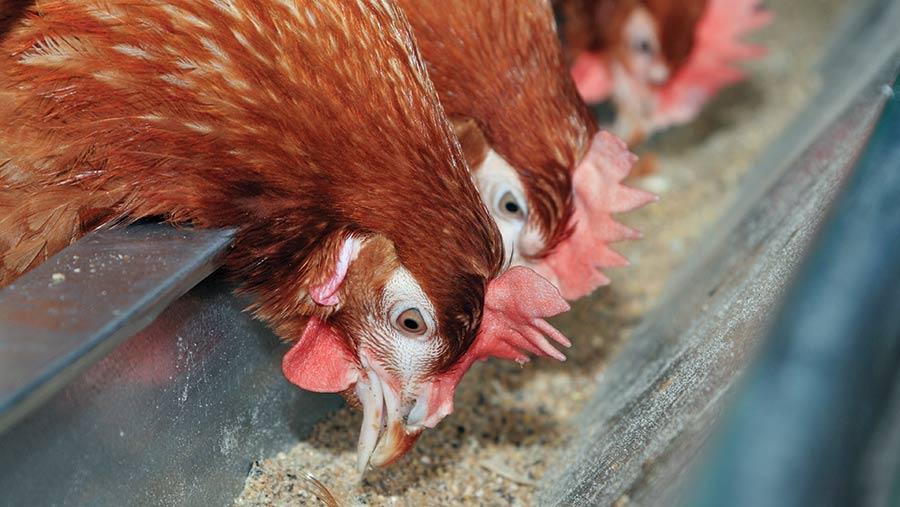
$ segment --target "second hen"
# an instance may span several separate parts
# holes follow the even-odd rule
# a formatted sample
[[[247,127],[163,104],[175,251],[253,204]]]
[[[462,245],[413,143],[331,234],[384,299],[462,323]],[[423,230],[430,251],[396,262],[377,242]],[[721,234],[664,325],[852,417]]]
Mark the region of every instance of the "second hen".
[[[452,121],[482,197],[500,229],[512,263],[532,267],[557,285],[567,300],[582,297],[610,281],[600,269],[626,265],[627,261],[608,245],[614,241],[637,238],[639,234],[615,221],[611,215],[634,209],[655,199],[652,194],[620,184],[632,167],[633,157],[622,142],[609,133],[600,132],[587,106],[579,96],[566,65],[550,3],[544,0],[400,0],[444,107]]]

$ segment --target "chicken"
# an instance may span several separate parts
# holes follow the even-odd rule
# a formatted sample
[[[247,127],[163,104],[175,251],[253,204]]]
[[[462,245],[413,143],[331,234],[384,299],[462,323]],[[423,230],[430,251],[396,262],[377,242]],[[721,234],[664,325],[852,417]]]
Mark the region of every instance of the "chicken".
[[[513,264],[532,267],[557,285],[565,299],[577,299],[609,281],[599,268],[625,265],[627,261],[607,245],[613,241],[639,237],[636,232],[614,221],[610,214],[634,209],[656,198],[651,194],[619,184],[628,175],[633,159],[624,144],[606,132],[598,132],[597,124],[578,93],[566,66],[550,4],[547,0],[398,0],[408,18],[444,108],[456,128],[463,151],[476,178],[481,195],[503,234],[506,250]]]
[[[567,338],[541,319],[569,308],[551,284],[527,268],[515,267],[500,275],[504,260],[501,235],[484,208],[413,42],[409,27],[394,3],[382,0],[333,1],[287,0],[262,4],[249,0],[38,0],[1,35],[0,46],[0,273],[6,282],[90,230],[147,216],[200,227],[237,227],[225,265],[255,299],[253,310],[283,338],[295,342],[282,361],[287,379],[308,390],[342,393],[364,411],[359,447],[359,467],[389,464],[407,452],[424,428],[432,427],[453,410],[453,389],[474,360],[495,356],[526,362],[529,354],[565,359],[550,341],[569,346]]]
[[[741,36],[769,24],[772,13],[761,8],[761,0],[561,0],[560,5],[565,21],[565,38],[573,61],[572,73],[582,95],[588,102],[599,102],[611,98],[617,109],[616,132],[634,143],[659,130],[690,121],[720,89],[744,79],[744,74],[733,66],[739,62],[764,55],[764,48],[741,43]]]

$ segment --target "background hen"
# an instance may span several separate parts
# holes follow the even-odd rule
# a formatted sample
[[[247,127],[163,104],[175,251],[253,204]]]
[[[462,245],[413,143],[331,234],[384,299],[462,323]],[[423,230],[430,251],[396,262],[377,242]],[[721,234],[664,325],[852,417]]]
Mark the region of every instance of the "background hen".
[[[572,73],[582,95],[591,103],[611,99],[617,108],[615,131],[630,142],[637,142],[656,131],[692,120],[710,99],[723,88],[743,79],[744,74],[734,66],[742,61],[761,56],[764,52],[763,48],[742,43],[741,37],[770,23],[772,13],[762,9],[760,0],[559,0],[559,5],[565,20],[565,37],[572,63]]]

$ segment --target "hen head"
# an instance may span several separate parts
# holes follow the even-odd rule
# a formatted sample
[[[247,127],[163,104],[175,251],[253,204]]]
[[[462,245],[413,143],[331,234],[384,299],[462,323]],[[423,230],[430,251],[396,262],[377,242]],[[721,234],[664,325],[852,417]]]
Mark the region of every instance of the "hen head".
[[[762,9],[759,0],[696,0],[684,1],[662,0],[572,0],[563,3],[572,63],[572,74],[583,97],[590,102],[598,102],[612,97],[619,111],[617,131],[635,142],[657,130],[692,119],[703,105],[722,88],[742,79],[743,75],[733,67],[735,63],[762,55],[763,50],[740,42],[742,36],[767,24],[772,14]]]
[[[572,73],[581,95],[589,102],[599,102],[608,98],[613,92],[617,80],[622,81],[625,77],[630,81],[629,86],[640,85],[658,85],[664,83],[672,73],[673,55],[664,53],[663,39],[659,24],[647,6],[640,0],[572,0],[561,3],[566,18],[565,35],[572,64]]]
[[[517,267],[488,282],[477,274],[453,281],[452,296],[433,297],[402,262],[393,243],[382,236],[347,235],[332,258],[323,260],[322,272],[328,276],[308,289],[309,304],[317,309],[304,325],[298,320],[278,332],[295,333],[301,337],[283,358],[283,372],[289,380],[304,389],[321,392],[339,392],[364,412],[358,447],[359,472],[364,472],[368,465],[385,466],[406,454],[426,427],[433,427],[453,410],[453,393],[459,381],[475,360],[493,356],[527,362],[529,353],[564,360],[564,356],[550,345],[547,337],[568,347],[567,339],[542,319],[569,309],[555,287],[532,271]]]
[[[623,185],[622,181],[629,175],[636,158],[619,138],[605,131],[595,134],[587,151],[571,173],[564,167],[555,168],[557,173],[566,175],[570,186],[564,190],[535,187],[534,180],[528,180],[499,154],[489,149],[480,131],[470,122],[455,122],[455,127],[459,140],[476,180],[481,197],[501,232],[510,264],[532,268],[556,286],[565,299],[577,300],[610,282],[601,269],[628,266],[628,260],[611,248],[610,243],[640,238],[640,233],[616,221],[612,215],[636,209],[657,199],[654,194]],[[570,196],[572,212],[562,215],[565,219],[552,222],[545,219],[547,212],[536,206],[534,196],[540,192],[560,196]],[[555,224],[554,234],[547,235],[548,224]]]

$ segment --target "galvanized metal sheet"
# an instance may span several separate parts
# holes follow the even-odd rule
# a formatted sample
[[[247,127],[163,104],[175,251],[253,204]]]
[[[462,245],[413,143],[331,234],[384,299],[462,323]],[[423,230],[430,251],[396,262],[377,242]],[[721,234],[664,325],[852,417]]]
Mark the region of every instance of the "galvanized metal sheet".
[[[144,330],[120,344],[114,351],[87,369],[35,411],[0,436],[0,505],[145,506],[197,506],[228,505],[239,492],[253,459],[284,449],[306,435],[313,423],[342,404],[339,396],[307,393],[286,382],[279,368],[285,347],[264,325],[243,311],[249,301],[232,296],[231,286],[215,276],[179,299]]]
[[[146,326],[170,303],[210,274],[219,265],[219,255],[230,243],[231,232],[210,230],[178,230],[162,224],[142,224],[126,228],[100,231],[88,235],[0,291],[0,432],[63,386],[81,370],[107,353],[121,341]]]

